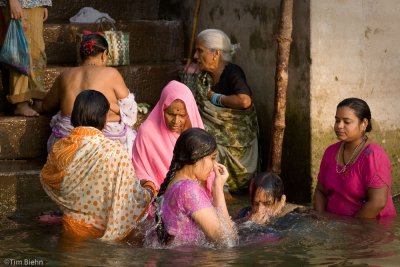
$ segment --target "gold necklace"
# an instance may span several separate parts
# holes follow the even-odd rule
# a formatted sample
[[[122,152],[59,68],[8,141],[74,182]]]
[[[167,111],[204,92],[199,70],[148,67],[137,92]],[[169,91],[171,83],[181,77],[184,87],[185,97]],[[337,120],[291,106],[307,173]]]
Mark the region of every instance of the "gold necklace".
[[[366,142],[368,138],[368,136],[364,135],[361,142],[354,148],[350,158],[348,162],[345,161],[344,156],[344,148],[345,144],[343,143],[340,150],[339,151],[336,158],[336,171],[338,174],[343,173],[345,172],[347,168],[354,159],[359,153],[361,150],[358,151],[358,147],[359,149],[360,147],[362,148]],[[344,165],[340,171],[339,169],[339,158],[341,153]],[[356,151],[357,151],[359,152],[357,154]]]

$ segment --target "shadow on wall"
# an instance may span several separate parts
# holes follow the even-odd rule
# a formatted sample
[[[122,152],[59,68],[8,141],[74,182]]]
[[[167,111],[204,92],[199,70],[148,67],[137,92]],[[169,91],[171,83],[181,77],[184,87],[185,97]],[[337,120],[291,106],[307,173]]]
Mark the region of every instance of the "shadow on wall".
[[[180,12],[181,12],[180,7],[181,9],[181,1],[179,0],[170,0],[168,1],[160,1],[159,6],[159,19],[171,20],[178,19],[181,17]]]
[[[12,105],[7,101],[6,97],[9,93],[8,87],[9,88],[8,83],[9,85],[9,80],[7,79],[9,71],[0,65],[0,74],[1,78],[0,83],[0,112],[9,113],[13,112],[12,111]]]

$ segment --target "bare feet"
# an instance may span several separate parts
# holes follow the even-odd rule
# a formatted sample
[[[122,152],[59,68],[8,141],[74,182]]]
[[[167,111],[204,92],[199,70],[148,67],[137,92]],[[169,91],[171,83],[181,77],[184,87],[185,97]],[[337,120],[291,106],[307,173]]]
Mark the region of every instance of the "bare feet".
[[[15,104],[14,114],[17,115],[26,116],[28,117],[39,116],[39,113],[35,111],[35,110],[30,107],[28,102],[23,102]]]

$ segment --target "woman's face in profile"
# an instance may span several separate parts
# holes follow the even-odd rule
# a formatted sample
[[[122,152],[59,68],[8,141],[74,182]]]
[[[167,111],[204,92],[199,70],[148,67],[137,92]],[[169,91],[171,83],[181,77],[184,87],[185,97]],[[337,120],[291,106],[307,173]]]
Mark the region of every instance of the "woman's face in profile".
[[[167,127],[170,131],[175,132],[180,134],[185,130],[191,127],[189,116],[188,116],[184,102],[178,99],[172,102],[164,111],[164,119]]]
[[[202,41],[198,41],[196,42],[195,53],[194,58],[196,59],[200,69],[205,71],[209,71],[211,72],[216,69],[216,68],[218,64],[218,58],[212,50],[204,46]]]

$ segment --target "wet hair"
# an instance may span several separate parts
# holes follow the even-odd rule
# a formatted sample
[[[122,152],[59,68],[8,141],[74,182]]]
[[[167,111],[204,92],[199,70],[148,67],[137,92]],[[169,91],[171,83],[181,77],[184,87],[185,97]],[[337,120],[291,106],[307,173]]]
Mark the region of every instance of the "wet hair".
[[[197,36],[197,40],[199,41],[203,41],[205,47],[212,50],[221,50],[222,54],[222,60],[225,62],[230,62],[232,61],[232,57],[240,46],[239,44],[231,44],[231,40],[230,39],[223,31],[216,29],[207,29],[200,32]]]
[[[71,124],[75,127],[84,126],[88,126],[96,128],[100,130],[104,128],[106,121],[107,115],[110,105],[107,99],[103,94],[98,91],[89,89],[81,92],[76,98],[74,102],[74,105],[71,117]]]
[[[160,214],[162,196],[165,192],[168,186],[175,176],[176,172],[182,169],[186,165],[193,165],[200,160],[207,156],[211,155],[216,149],[217,145],[214,137],[204,130],[200,128],[189,128],[182,133],[177,140],[173,152],[173,156],[169,170],[166,175],[166,177],[160,187],[156,200],[157,211],[155,217],[157,225],[156,228],[159,241],[163,244],[166,244],[170,241],[171,237],[166,230]]]
[[[251,203],[253,203],[257,189],[260,188],[264,191],[267,192],[273,196],[274,200],[276,200],[280,201],[282,197],[284,191],[284,187],[283,183],[281,179],[277,174],[270,172],[262,172],[255,176],[255,177],[250,186],[250,195]]]
[[[108,44],[106,39],[100,34],[92,33],[94,34],[84,34],[81,42],[80,49],[80,55],[83,60],[91,56],[95,56],[99,54],[105,52],[103,51],[108,50]]]
[[[343,100],[337,105],[337,109],[341,107],[348,107],[352,109],[360,121],[361,122],[365,119],[367,119],[368,123],[368,124],[365,131],[368,132],[372,132],[371,115],[370,109],[368,105],[364,100],[357,98],[348,98]]]

